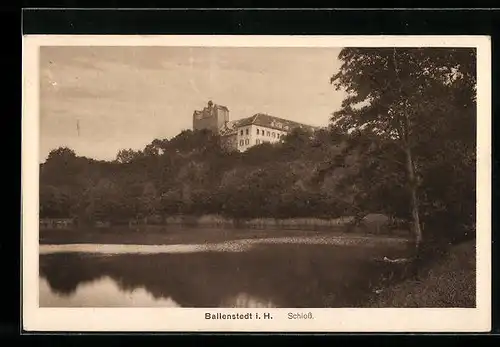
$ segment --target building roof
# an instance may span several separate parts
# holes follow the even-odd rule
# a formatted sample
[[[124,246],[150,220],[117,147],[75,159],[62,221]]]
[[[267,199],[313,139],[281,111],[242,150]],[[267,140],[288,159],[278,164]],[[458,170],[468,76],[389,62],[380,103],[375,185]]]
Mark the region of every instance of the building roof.
[[[255,125],[278,130],[286,131],[290,131],[296,128],[300,128],[313,131],[319,128],[316,127],[276,117],[261,113],[259,113],[249,117],[227,123],[225,127],[221,131],[221,135],[230,135],[236,132],[238,128],[251,125]]]

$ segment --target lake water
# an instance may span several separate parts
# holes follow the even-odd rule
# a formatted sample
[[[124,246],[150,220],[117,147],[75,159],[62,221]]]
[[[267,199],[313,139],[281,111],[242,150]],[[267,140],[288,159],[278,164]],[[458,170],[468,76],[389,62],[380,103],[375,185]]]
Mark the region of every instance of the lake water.
[[[374,259],[401,254],[404,248],[400,242],[358,242],[308,238],[303,240],[269,239],[264,242],[257,240],[245,240],[208,245],[171,245],[157,246],[135,245],[82,245],[40,245],[40,262],[39,303],[41,307],[295,307],[359,307],[370,293],[370,284],[375,282],[385,269]]]

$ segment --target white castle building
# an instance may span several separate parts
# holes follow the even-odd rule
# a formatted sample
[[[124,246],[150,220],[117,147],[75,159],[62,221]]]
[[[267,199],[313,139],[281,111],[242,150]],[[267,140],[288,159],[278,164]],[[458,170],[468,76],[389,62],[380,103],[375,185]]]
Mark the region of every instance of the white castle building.
[[[244,151],[253,146],[268,142],[272,143],[280,141],[282,137],[296,128],[301,128],[305,130],[313,132],[319,128],[264,114],[260,112],[250,117],[233,121],[229,121],[229,111],[227,107],[215,104],[209,100],[207,107],[199,111],[194,111],[193,116],[193,130],[209,129],[220,134],[225,147],[233,150]]]

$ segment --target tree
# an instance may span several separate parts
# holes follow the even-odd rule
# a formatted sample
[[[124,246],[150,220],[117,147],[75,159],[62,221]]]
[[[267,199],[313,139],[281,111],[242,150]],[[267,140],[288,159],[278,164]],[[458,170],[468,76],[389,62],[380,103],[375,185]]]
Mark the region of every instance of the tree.
[[[132,149],[122,149],[117,153],[116,160],[119,163],[129,163],[141,156],[141,152],[139,151],[135,151]]]
[[[89,187],[84,197],[85,199],[85,216],[88,221],[108,221],[118,217],[123,217],[123,215],[128,213],[128,211],[124,211],[125,207],[121,191],[115,182],[107,178],[101,178],[94,186]]]
[[[180,153],[187,154],[194,152],[202,153],[217,152],[221,152],[220,139],[219,134],[215,134],[208,130],[204,129],[202,130],[184,130],[176,136],[168,141],[162,144],[162,149],[166,152]]]
[[[156,139],[146,146],[144,150],[144,154],[147,156],[158,156],[164,153],[165,150],[168,145],[168,140],[164,140]]]
[[[342,108],[333,114],[332,121],[336,127],[351,134],[349,140],[350,144],[344,155],[354,149],[358,150],[358,159],[361,164],[357,172],[358,176],[366,176],[360,180],[365,183],[360,193],[374,197],[373,193],[394,182],[395,187],[403,182],[407,194],[417,257],[423,240],[421,213],[421,183],[426,181],[430,161],[437,160],[433,151],[437,148],[446,148],[445,142],[453,137],[471,148],[470,137],[459,133],[456,127],[447,128],[453,122],[458,122],[466,128],[465,132],[470,136],[470,124],[475,121],[475,53],[473,49],[403,48],[344,48],[338,56],[343,62],[339,72],[330,79],[337,90],[344,89],[348,95],[342,104]],[[380,180],[374,185],[369,172],[378,171]]]
[[[141,208],[140,210],[143,216],[147,225],[148,217],[154,215],[158,211],[160,204],[160,198],[158,195],[157,190],[155,186],[152,182],[145,182],[142,193],[140,197],[140,204]]]
[[[71,216],[71,199],[66,189],[54,186],[48,185],[41,185],[40,190],[40,216],[43,218],[67,218]]]
[[[55,160],[64,161],[72,160],[76,158],[76,154],[75,154],[74,150],[71,149],[67,147],[60,147],[51,151],[50,152],[47,158],[47,161],[51,161]]]
[[[311,143],[312,134],[310,131],[300,128],[294,128],[291,132],[284,136],[282,140],[282,146],[284,151],[287,156],[292,156],[295,158],[303,155],[308,152],[308,148]]]

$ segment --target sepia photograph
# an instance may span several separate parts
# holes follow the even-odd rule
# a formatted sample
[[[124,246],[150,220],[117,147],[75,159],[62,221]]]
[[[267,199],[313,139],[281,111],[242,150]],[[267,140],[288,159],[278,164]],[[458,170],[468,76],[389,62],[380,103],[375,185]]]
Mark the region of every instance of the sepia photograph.
[[[195,37],[115,38],[24,37],[23,188],[23,284],[25,321],[51,329],[85,330],[118,329],[117,320],[121,319],[125,330],[265,330],[374,331],[379,330],[489,329],[490,240],[489,163],[490,150],[489,39],[482,37],[452,38],[436,41],[345,37],[325,39],[282,37]]]

